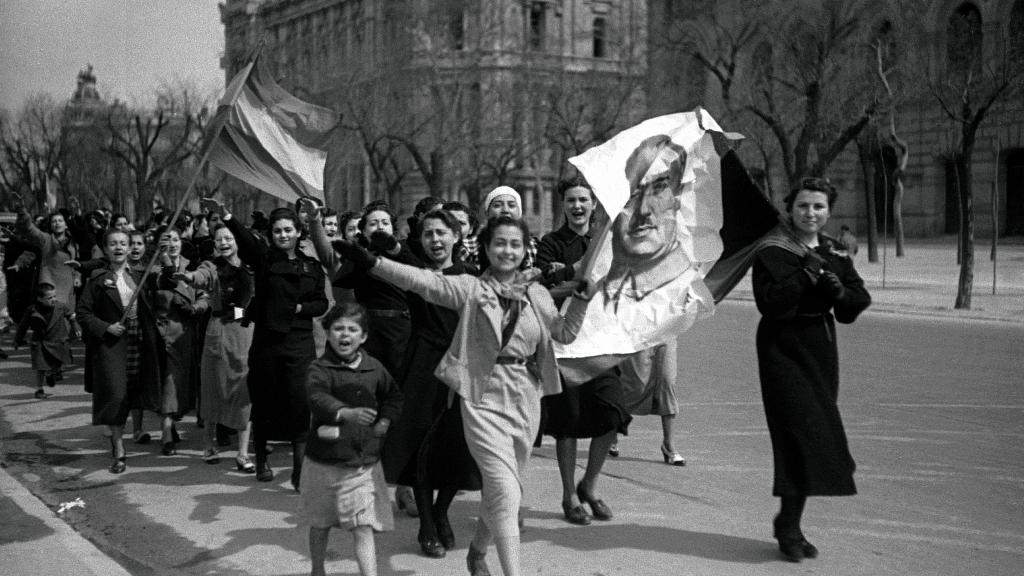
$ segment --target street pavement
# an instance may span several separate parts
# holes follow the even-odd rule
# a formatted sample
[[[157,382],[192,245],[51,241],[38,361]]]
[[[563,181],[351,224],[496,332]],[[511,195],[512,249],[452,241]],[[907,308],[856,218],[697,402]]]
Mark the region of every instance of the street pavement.
[[[637,417],[620,443],[622,456],[608,461],[597,490],[617,514],[614,520],[577,528],[562,521],[558,473],[550,438],[536,452],[524,485],[523,574],[565,575],[658,574],[731,575],[762,574],[910,574],[1017,575],[1024,564],[1024,363],[1024,245],[1000,246],[996,296],[992,296],[992,266],[979,250],[972,311],[953,311],[957,270],[951,242],[911,243],[903,260],[894,258],[891,247],[884,268],[860,254],[856,260],[876,303],[854,325],[839,328],[842,381],[840,405],[858,466],[859,495],[851,498],[814,498],[808,503],[804,531],[822,550],[821,558],[795,565],[779,561],[769,527],[777,503],[770,497],[771,453],[758,392],[753,334],[757,319],[746,279],[713,318],[684,335],[681,345],[677,445],[689,462],[683,469],[663,465],[659,455],[660,428],[657,417]],[[159,457],[158,440],[148,447],[128,444],[128,471],[118,477],[107,472],[110,451],[99,429],[89,425],[89,396],[82,391],[80,369],[71,372],[46,401],[34,400],[28,354],[23,349],[0,363],[0,574],[142,574],[308,574],[305,531],[298,526],[298,497],[288,488],[288,447],[280,444],[272,458],[280,480],[266,485],[233,470],[230,451],[219,466],[201,462],[201,432],[189,416],[181,426],[185,436],[178,457]],[[450,511],[459,546],[443,560],[430,560],[417,553],[415,521],[396,511],[396,531],[377,535],[380,574],[465,574],[465,547],[479,500],[471,493],[460,496]],[[332,533],[328,569],[331,574],[358,574],[347,534]],[[490,562],[493,573],[501,573],[492,548]],[[579,464],[585,464],[587,443],[581,442]],[[157,429],[155,416],[147,415],[147,430]],[[80,498],[83,506],[57,510]]]

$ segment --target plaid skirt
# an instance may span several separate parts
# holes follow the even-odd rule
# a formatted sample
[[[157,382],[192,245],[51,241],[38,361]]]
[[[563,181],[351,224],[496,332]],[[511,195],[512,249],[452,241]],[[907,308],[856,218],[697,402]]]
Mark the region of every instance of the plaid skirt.
[[[137,317],[128,318],[124,321],[125,331],[124,336],[127,350],[125,359],[126,371],[126,380],[128,385],[128,389],[137,389],[139,385],[139,379],[141,360],[141,355],[140,346],[142,339],[142,332]]]

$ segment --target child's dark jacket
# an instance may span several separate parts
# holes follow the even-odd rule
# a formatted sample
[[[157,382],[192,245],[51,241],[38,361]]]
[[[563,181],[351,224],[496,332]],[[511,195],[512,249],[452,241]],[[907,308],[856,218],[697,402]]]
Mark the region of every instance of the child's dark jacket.
[[[24,314],[15,335],[15,343],[24,344],[27,333],[31,331],[31,340],[33,357],[37,352],[43,355],[49,360],[57,360],[57,365],[50,368],[56,368],[63,364],[71,363],[70,350],[68,346],[69,332],[69,322],[73,315],[71,309],[62,302],[55,302],[52,308],[52,312],[36,304],[31,304]],[[37,365],[35,357],[32,364]],[[54,362],[45,362],[50,366]]]
[[[328,344],[324,354],[310,365],[307,378],[307,389],[311,416],[311,430],[305,455],[321,463],[338,464],[355,467],[372,464],[379,460],[384,438],[374,436],[373,425],[365,426],[355,423],[342,421],[337,417],[341,408],[376,408],[378,418],[394,422],[401,413],[402,395],[395,381],[379,361],[363,351],[360,365],[354,369],[347,366]],[[335,440],[323,440],[318,437],[317,428],[322,425],[338,425],[341,435]]]

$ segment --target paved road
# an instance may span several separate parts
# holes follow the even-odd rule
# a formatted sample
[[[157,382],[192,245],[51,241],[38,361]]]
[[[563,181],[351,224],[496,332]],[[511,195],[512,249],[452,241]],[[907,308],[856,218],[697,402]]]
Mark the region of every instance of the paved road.
[[[804,530],[823,551],[821,559],[796,566],[777,561],[768,526],[776,504],[770,497],[770,450],[757,386],[753,336],[757,315],[751,303],[724,304],[715,319],[691,331],[680,356],[682,409],[677,443],[691,464],[677,469],[660,464],[657,447],[661,435],[656,417],[638,417],[620,445],[623,457],[609,462],[599,490],[616,512],[615,520],[586,527],[570,527],[560,519],[557,473],[550,439],[537,451],[527,485],[524,567],[527,574],[561,575],[662,574],[739,575],[800,573],[858,575],[912,574],[1017,575],[1024,564],[1024,393],[1023,326],[867,312],[857,324],[839,329],[842,364],[841,406],[858,466],[858,497],[810,500]],[[207,466],[198,461],[200,442],[189,420],[184,427],[188,435],[180,457],[159,457],[155,446],[131,450],[127,474],[116,478],[105,471],[109,461],[100,431],[86,425],[90,408],[77,380],[57,388],[58,395],[42,403],[32,399],[25,356],[0,364],[3,451],[7,470],[52,508],[80,496],[87,506],[64,514],[69,523],[137,574],[308,574],[304,532],[295,527],[298,500],[287,488],[287,468],[280,484],[263,485],[222,466]],[[443,560],[427,560],[415,552],[415,521],[399,517],[396,531],[377,537],[382,574],[459,574],[464,572],[464,545],[477,500],[470,495],[457,501],[452,514],[460,548]],[[348,539],[335,536],[329,548],[333,573],[356,574]],[[284,447],[272,458],[283,464],[288,458]]]

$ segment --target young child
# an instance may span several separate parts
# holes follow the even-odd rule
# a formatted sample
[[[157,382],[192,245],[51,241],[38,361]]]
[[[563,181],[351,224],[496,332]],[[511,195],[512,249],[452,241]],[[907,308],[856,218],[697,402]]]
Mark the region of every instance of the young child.
[[[309,526],[309,544],[313,576],[325,575],[324,563],[329,530],[336,526],[352,532],[356,557],[362,576],[373,576],[378,573],[373,532],[393,529],[393,519],[390,502],[379,461],[380,453],[390,422],[400,415],[402,395],[393,379],[380,362],[360,349],[367,338],[368,320],[366,310],[357,303],[338,303],[322,318],[321,323],[327,333],[327,344],[324,354],[310,365],[307,380],[307,390],[312,419],[300,486],[303,514]]]
[[[57,300],[54,285],[46,283],[39,283],[35,290],[36,301],[26,310],[18,327],[15,338],[15,347],[25,345],[25,335],[31,330],[32,334],[30,345],[32,366],[37,375],[37,387],[35,398],[44,399],[50,396],[44,390],[44,383],[53,388],[56,381],[63,378],[61,367],[72,362],[69,344],[69,327],[74,319],[73,311],[65,304]]]

